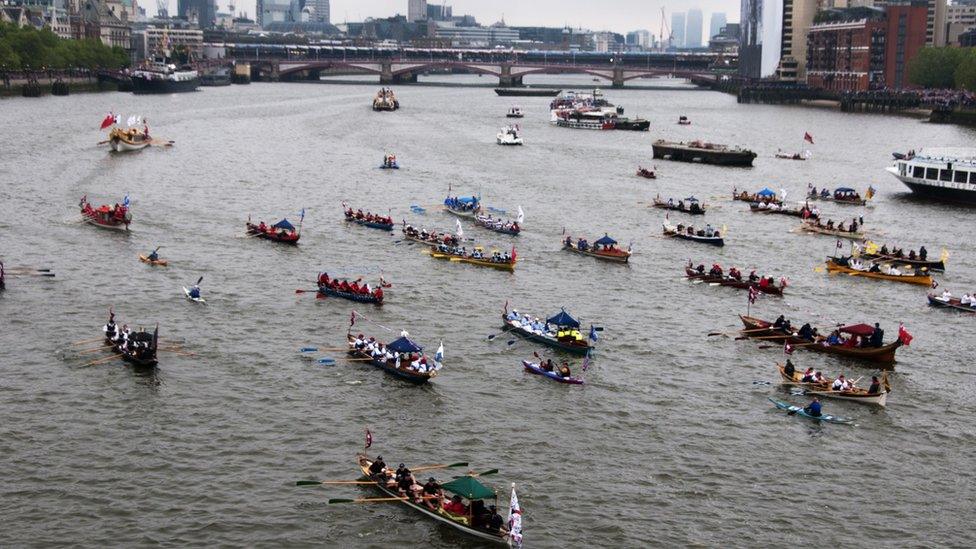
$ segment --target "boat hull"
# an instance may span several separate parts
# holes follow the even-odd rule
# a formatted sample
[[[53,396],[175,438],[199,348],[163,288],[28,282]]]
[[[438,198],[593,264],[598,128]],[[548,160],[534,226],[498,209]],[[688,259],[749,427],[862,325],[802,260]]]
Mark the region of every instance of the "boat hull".
[[[388,224],[384,223],[380,223],[374,222],[358,219],[354,217],[347,216],[346,221],[355,223],[356,224],[367,227],[387,231],[393,231],[394,225],[392,222]]]
[[[379,305],[383,305],[383,301],[370,294],[358,294],[350,292],[346,292],[335,290],[331,288],[323,286],[319,286],[318,292],[325,296],[341,298],[361,303],[367,303]]]
[[[576,344],[561,342],[555,339],[543,336],[514,325],[506,318],[505,314],[501,314],[504,325],[504,329],[531,341],[562,351],[582,356],[594,348],[583,339],[581,344]]]
[[[971,314],[976,314],[976,308],[961,304],[961,301],[957,298],[951,298],[948,302],[932,294],[928,294],[927,297],[929,305],[940,308],[952,309]]]
[[[743,315],[739,315],[749,337],[783,336],[771,339],[777,343],[785,340],[800,349],[829,354],[881,364],[881,369],[891,369],[883,367],[894,365],[896,351],[903,344],[897,339],[892,343],[878,347],[848,347],[841,345],[809,344],[810,342],[794,335],[787,336],[777,329],[773,328],[771,323],[756,318]]]
[[[674,228],[665,227],[662,233],[666,236],[715,246],[720,247],[724,247],[724,237],[710,237],[694,235],[690,235],[683,231],[679,231]]]
[[[686,275],[688,279],[697,280],[707,283],[718,283],[719,285],[741,289],[755,288],[759,292],[777,296],[783,296],[783,288],[775,286],[767,286],[763,287],[756,283],[749,282],[748,280],[737,280],[722,276],[716,276],[706,273],[702,274],[692,269],[686,267]]]
[[[573,377],[564,377],[554,372],[549,372],[542,369],[539,365],[523,360],[522,363],[525,371],[547,378],[560,383],[581,385],[584,384],[584,379]]]
[[[155,266],[168,266],[168,261],[159,259],[160,260],[150,260],[147,256],[143,255],[139,255],[139,259],[143,262]]]
[[[672,144],[654,143],[652,146],[654,158],[659,159],[687,162],[693,162],[725,166],[751,167],[753,162],[757,155],[753,152],[744,150],[724,150],[702,149]]]
[[[547,97],[557,96],[562,90],[558,89],[554,90],[548,89],[509,88],[495,88],[494,91],[499,96],[511,96],[534,97],[538,97],[542,96]]]
[[[778,365],[778,369],[781,375],[783,384],[800,387],[804,389],[805,394],[821,397],[854,402],[885,407],[888,391],[872,394],[863,389],[859,389],[854,391],[835,391],[830,389],[833,379],[825,378],[825,383],[807,383],[799,381],[787,375],[782,365]],[[801,375],[798,373],[793,376]]]
[[[415,385],[421,385],[427,383],[432,378],[436,376],[438,372],[434,371],[425,374],[419,373],[396,368],[395,363],[389,363],[374,359],[366,352],[355,349],[353,345],[354,338],[350,335],[347,335],[350,348],[347,352],[349,356],[356,358],[369,359],[364,361],[397,378]]]
[[[669,205],[668,203],[654,199],[653,207],[666,210],[679,212],[691,215],[705,215],[706,211],[703,207],[693,210],[687,207],[682,208],[675,205]]]
[[[619,254],[610,254],[599,252],[595,252],[590,249],[582,250],[573,245],[568,245],[564,243],[563,245],[563,249],[577,254],[597,258],[606,261],[618,263],[628,263],[631,254],[628,252],[624,252],[621,250]]]
[[[862,232],[858,232],[842,231],[834,229],[829,229],[825,227],[818,227],[817,225],[809,223],[804,223],[800,226],[800,230],[807,233],[825,235],[852,240],[860,241],[865,239],[865,234]]]
[[[853,419],[825,414],[818,416],[813,416],[806,412],[802,407],[789,404],[785,402],[776,400],[772,398],[767,398],[778,408],[802,417],[816,421],[820,421],[841,424],[849,424],[853,422]]]
[[[515,262],[496,262],[488,260],[482,260],[442,253],[431,250],[430,255],[436,259],[447,260],[453,262],[459,262],[469,264],[514,272],[515,266]]]
[[[926,286],[931,286],[933,280],[931,276],[927,275],[923,276],[917,275],[891,275],[880,272],[875,272],[861,271],[840,265],[828,259],[826,263],[826,268],[829,273],[845,273],[850,276],[877,279]]]
[[[133,94],[160,94],[183,93],[196,91],[200,83],[199,77],[186,80],[175,81],[171,80],[152,80],[144,78],[132,77]]]
[[[281,236],[277,234],[265,232],[260,230],[259,226],[251,223],[246,223],[246,233],[251,236],[275,242],[291,245],[297,245],[300,238],[300,234],[296,233],[292,235],[288,234]]]

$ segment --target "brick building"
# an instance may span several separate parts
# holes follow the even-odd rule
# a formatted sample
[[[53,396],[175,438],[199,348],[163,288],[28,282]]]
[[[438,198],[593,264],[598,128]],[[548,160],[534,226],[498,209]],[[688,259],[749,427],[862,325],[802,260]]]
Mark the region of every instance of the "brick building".
[[[886,38],[884,80],[887,87],[898,89],[911,87],[908,81],[907,69],[908,63],[926,44],[927,13],[928,9],[926,0],[916,0],[898,5],[891,3],[886,9]]]
[[[807,81],[811,87],[834,91],[863,91],[885,87],[885,39],[887,23],[883,11],[867,12],[861,10],[816,23],[810,27],[808,35],[807,66]]]

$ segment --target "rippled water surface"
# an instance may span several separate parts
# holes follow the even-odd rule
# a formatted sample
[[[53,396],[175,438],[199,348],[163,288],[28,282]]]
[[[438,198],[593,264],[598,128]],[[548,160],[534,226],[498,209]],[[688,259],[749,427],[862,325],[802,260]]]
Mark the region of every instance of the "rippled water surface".
[[[356,84],[252,84],[156,98],[113,93],[0,101],[0,255],[6,264],[53,268],[56,279],[10,278],[0,301],[0,505],[3,545],[174,546],[479,546],[477,542],[393,504],[326,506],[326,498],[372,494],[356,487],[297,488],[299,478],[352,479],[367,424],[387,461],[415,464],[469,461],[474,470],[501,469],[489,479],[503,495],[516,482],[524,509],[528,547],[640,546],[972,546],[974,442],[973,318],[927,308],[924,288],[814,272],[834,240],[791,233],[793,218],[755,215],[726,199],[732,188],[785,188],[797,198],[808,184],[879,189],[871,208],[824,207],[835,219],[859,213],[883,241],[953,254],[940,283],[958,294],[973,290],[976,260],[971,209],[916,201],[884,169],[892,151],[932,145],[971,145],[973,131],[906,118],[845,114],[825,109],[737,104],[732,96],[696,90],[607,90],[607,99],[651,120],[651,133],[573,131],[548,125],[547,98],[498,98],[487,88],[400,86],[401,111],[375,114],[367,108],[377,83]],[[705,337],[707,332],[736,329],[746,293],[683,281],[682,263],[688,259],[757,269],[792,280],[785,299],[762,298],[752,312],[765,318],[785,313],[796,323],[881,322],[891,338],[903,320],[916,339],[901,351],[887,410],[829,401],[827,411],[856,418],[857,426],[817,425],[772,409],[767,396],[803,402],[774,384],[778,346]],[[447,366],[429,387],[410,387],[360,363],[321,366],[300,356],[299,347],[343,344],[351,303],[296,294],[320,271],[375,280],[380,270],[394,284],[382,309],[356,305],[367,318],[356,329],[389,339],[383,328],[405,329],[432,351],[443,339]],[[515,242],[523,261],[512,274],[431,260],[398,236],[343,223],[340,201],[430,227],[453,230],[455,219],[432,208],[419,217],[408,206],[439,204],[450,187],[458,193],[480,193],[488,205],[526,212],[525,233],[516,240],[466,225],[466,234],[506,248]],[[542,316],[564,306],[579,319],[605,327],[585,387],[564,386],[522,373],[519,362],[541,348],[502,336],[489,343],[505,301]],[[70,343],[96,337],[111,305],[123,323],[152,326],[196,357],[165,353],[155,375],[142,374],[114,362],[83,366],[101,354]],[[752,170],[657,162],[659,180],[635,178],[637,164],[652,165],[650,142],[659,137],[743,144],[760,153]],[[659,238],[661,213],[646,206],[655,194],[678,197],[694,194],[710,204],[709,222],[729,229],[724,250]],[[158,137],[175,140],[175,147],[116,156],[97,146],[99,119],[111,111],[148,116]],[[607,232],[635,251],[631,265],[607,264],[559,251],[562,230],[595,238]],[[126,236],[79,224],[76,203],[85,193],[94,202],[118,202],[127,193],[132,197],[133,230]],[[245,219],[295,217],[306,208],[301,245],[289,248],[242,237]],[[514,102],[525,108],[523,148],[502,148],[493,141]],[[798,365],[869,377],[873,369],[823,356],[797,353]],[[804,131],[815,136],[812,161],[774,160],[775,149],[801,150]],[[180,288],[202,276],[207,307],[184,301]],[[136,258],[159,244],[172,266],[151,269]],[[394,174],[376,169],[385,151],[396,151],[403,168]],[[446,77],[453,82],[489,83],[475,77]],[[680,113],[694,121],[688,128],[675,123]],[[588,78],[558,80],[586,88]]]

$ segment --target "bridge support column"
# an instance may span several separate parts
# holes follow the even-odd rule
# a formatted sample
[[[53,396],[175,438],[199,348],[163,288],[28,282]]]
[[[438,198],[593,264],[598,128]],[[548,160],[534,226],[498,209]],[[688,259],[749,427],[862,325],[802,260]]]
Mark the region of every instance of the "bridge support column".
[[[382,61],[381,63],[380,84],[392,84],[394,81],[392,70],[392,63],[389,61]]]
[[[511,73],[511,65],[505,64],[501,64],[501,72],[499,78],[499,87],[505,88],[508,87],[519,87],[523,86],[522,76],[513,76]]]
[[[392,76],[392,83],[401,84],[412,83],[416,83],[418,78],[416,73],[403,73]]]
[[[307,70],[306,79],[310,81],[317,81],[321,79],[321,70],[317,69],[313,69],[308,71]]]
[[[624,78],[623,69],[618,67],[613,68],[612,88],[624,88]]]

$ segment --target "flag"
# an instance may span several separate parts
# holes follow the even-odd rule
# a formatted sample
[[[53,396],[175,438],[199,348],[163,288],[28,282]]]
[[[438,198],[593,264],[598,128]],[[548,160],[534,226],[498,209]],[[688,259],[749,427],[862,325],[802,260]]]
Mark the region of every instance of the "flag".
[[[899,326],[898,339],[902,344],[906,346],[910,346],[911,341],[913,340],[913,336],[908,332],[904,325],[904,323],[900,323]]]
[[[459,219],[456,219],[456,230],[457,236],[459,239],[463,238],[463,229]]]
[[[758,296],[758,291],[755,286],[750,286],[748,294],[748,300],[749,304],[753,304],[755,303]]]
[[[794,350],[794,347],[790,345],[788,341],[784,341],[784,354],[787,355],[792,355]]]
[[[510,500],[510,506],[508,519],[509,541],[512,547],[521,548],[522,542],[522,511],[519,504],[515,489],[515,486],[513,482]]]
[[[856,258],[860,256],[861,247],[856,243],[852,243],[852,251],[851,255]]]
[[[936,289],[938,286],[939,285],[937,281],[933,279],[931,286],[932,289]]]
[[[511,256],[511,260],[514,264],[516,262],[517,256],[515,247],[513,245]]]
[[[350,321],[350,328],[355,324],[356,316],[356,314],[354,310],[351,312]]]
[[[865,196],[867,200],[870,200],[876,194],[876,190],[872,187],[874,186],[869,185]]]
[[[443,341],[442,340],[434,356],[435,370],[439,370],[442,366],[442,362],[444,355]]]
[[[128,207],[130,203],[130,199],[128,194],[127,193],[124,197],[122,206],[123,205],[124,207]]]
[[[943,247],[941,252],[940,259],[940,260],[944,262],[948,260],[949,258],[949,253],[947,249]]]
[[[843,246],[843,244],[841,240],[839,238],[836,242],[836,248],[841,249]]]
[[[582,364],[581,370],[584,372],[586,371],[589,365],[590,359],[590,353],[591,352],[587,351]]]
[[[135,115],[130,115],[126,122],[126,125],[130,127],[138,124],[138,117]]]
[[[303,208],[300,213],[300,224],[303,220],[305,215],[305,208]]]
[[[595,342],[598,340],[598,335],[596,330],[594,326],[592,325],[591,324],[589,335],[589,339]]]
[[[785,188],[781,188],[780,199],[785,203],[787,195],[787,192]]]
[[[519,204],[518,209],[518,214],[516,219],[517,223],[522,224],[524,220],[524,213],[522,208]]]
[[[804,138],[805,141],[811,143],[809,144],[814,144],[814,141],[812,135],[805,131]]]
[[[100,130],[106,129],[115,123],[116,119],[115,114],[109,113],[102,121],[100,126]]]
[[[879,249],[878,245],[872,241],[865,242],[864,252],[869,255],[874,255],[878,253]]]
[[[364,449],[367,449],[371,447],[373,439],[372,435],[369,429],[367,428],[365,432],[365,442]]]

